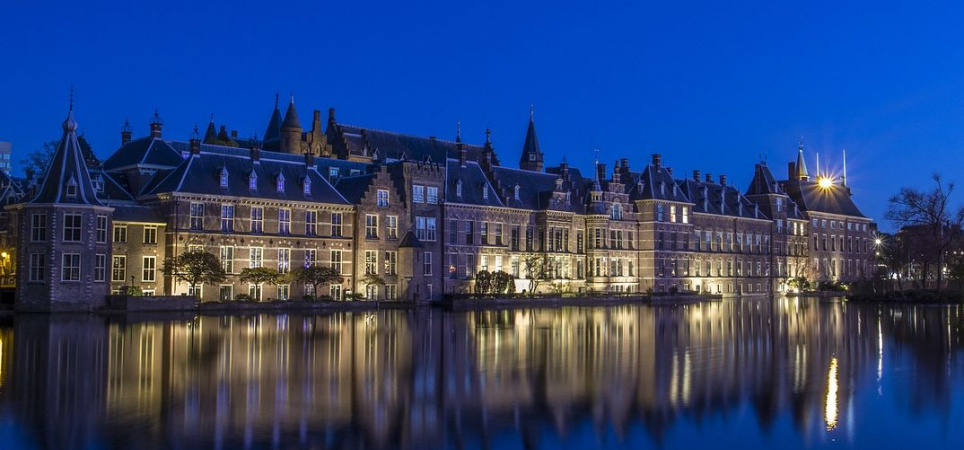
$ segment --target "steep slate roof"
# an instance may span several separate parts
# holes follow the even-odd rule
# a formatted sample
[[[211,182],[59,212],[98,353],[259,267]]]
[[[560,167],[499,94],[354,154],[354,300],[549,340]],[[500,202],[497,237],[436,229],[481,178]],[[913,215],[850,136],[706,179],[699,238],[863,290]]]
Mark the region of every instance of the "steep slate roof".
[[[301,129],[301,127],[295,107],[293,94],[292,95],[282,124],[280,129]]]
[[[97,181],[102,184],[102,188],[96,189],[98,198],[104,203],[109,204],[113,201],[117,200],[126,201],[133,201],[134,197],[127,187],[120,182],[112,175],[100,169],[91,169],[89,171],[92,181]]]
[[[278,153],[262,152],[259,162],[255,164],[248,155],[248,150],[216,146],[202,146],[201,153],[187,158],[176,168],[163,176],[163,180],[151,187],[146,194],[158,194],[168,192],[180,192],[215,195],[243,196],[277,200],[347,204],[347,200],[313,167],[309,169],[305,164],[303,157],[297,157],[297,162],[284,157],[277,157]],[[220,183],[220,175],[222,168],[228,171],[228,186],[221,188]],[[249,174],[253,171],[257,176],[257,190],[249,189]],[[284,192],[277,191],[275,183],[279,175],[283,175],[285,182]],[[305,195],[303,191],[303,180],[307,177],[311,183],[311,194]]]
[[[62,126],[63,134],[60,142],[54,154],[37,194],[30,202],[34,204],[50,204],[50,203],[103,206],[97,197],[76,133],[78,126],[73,117],[72,104],[67,117]],[[67,189],[70,184],[76,185],[76,195],[71,197],[67,195]]]
[[[509,193],[507,206],[517,208],[539,210],[547,209],[552,192],[556,190],[556,180],[560,178],[559,175],[498,166],[491,169],[494,177],[502,188],[507,189]],[[571,182],[563,182],[563,191],[571,193],[570,205],[563,209],[553,209],[581,213],[586,211],[584,203],[579,195],[579,184],[583,181],[570,178]],[[520,185],[520,201],[515,201],[512,194],[515,185]]]
[[[376,175],[369,173],[367,174],[345,177],[338,180],[335,186],[345,199],[354,204],[358,204],[368,189]]]
[[[128,202],[121,202],[123,203],[111,204],[114,208],[113,221],[134,222],[157,223],[167,223],[164,217],[159,211],[152,207],[140,205]]]
[[[737,188],[708,182],[700,182],[690,179],[677,180],[681,190],[692,201],[694,212],[748,218],[768,219],[761,209],[758,216],[754,216],[755,204],[742,195]],[[725,192],[726,205],[723,209],[721,199]],[[744,206],[741,214],[740,205]],[[704,187],[706,193],[704,197]]]
[[[506,206],[490,183],[478,163],[471,161],[466,161],[466,166],[462,167],[458,159],[448,159],[446,170],[447,184],[445,202],[487,206]],[[462,195],[458,197],[456,185],[458,181],[462,181]],[[483,189],[489,191],[487,199],[483,197]]]
[[[144,137],[130,142],[119,149],[104,162],[102,167],[108,171],[115,171],[138,166],[157,169],[170,169],[180,164],[183,159],[180,153],[172,147],[171,143],[158,138]]]
[[[329,136],[329,140],[336,153],[345,153],[355,156],[371,157],[375,151],[381,159],[406,159],[422,161],[429,157],[435,162],[440,163],[448,158],[459,158],[458,143],[434,138],[426,138],[350,125],[333,123],[326,132]],[[467,159],[476,161],[480,159],[483,150],[481,146],[463,143],[463,148],[467,154]]]
[[[263,144],[265,149],[272,150],[277,150],[280,145],[280,135],[282,123],[281,115],[278,102],[278,98],[276,95],[276,102],[263,137]]]
[[[542,162],[543,160],[543,155],[540,148],[537,137],[533,118],[530,113],[530,119],[528,125],[520,160],[520,164],[524,164],[530,161],[530,155],[534,155],[533,161]]]
[[[629,172],[627,180],[621,180],[626,186],[626,191],[630,196],[630,201],[641,200],[659,200],[679,202],[690,202],[692,197],[682,190],[672,188],[677,184],[667,168],[663,166],[658,167],[649,163],[641,173]]]
[[[816,182],[792,180],[781,183],[791,199],[804,211],[811,212],[818,212],[859,217],[865,217],[852,200],[848,187],[834,184],[827,188],[820,187]]]

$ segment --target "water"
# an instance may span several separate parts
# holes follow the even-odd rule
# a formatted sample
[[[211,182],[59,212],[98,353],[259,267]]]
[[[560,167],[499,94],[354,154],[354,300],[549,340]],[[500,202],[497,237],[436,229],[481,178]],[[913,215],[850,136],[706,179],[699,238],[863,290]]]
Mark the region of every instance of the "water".
[[[964,448],[964,369],[961,356],[962,309],[958,307],[884,307],[780,298],[683,306],[535,309],[478,312],[408,311],[208,317],[15,316],[0,323],[0,448],[98,449],[119,448],[237,449],[242,448],[464,448],[469,449],[576,448]]]

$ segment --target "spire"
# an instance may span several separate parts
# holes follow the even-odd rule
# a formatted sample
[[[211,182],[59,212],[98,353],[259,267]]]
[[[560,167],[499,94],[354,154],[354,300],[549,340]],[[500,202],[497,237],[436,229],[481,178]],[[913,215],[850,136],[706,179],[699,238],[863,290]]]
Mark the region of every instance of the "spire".
[[[456,127],[456,138],[455,142],[457,143],[461,143],[461,131],[460,120],[457,120]]]
[[[205,132],[204,137],[202,141],[206,144],[213,144],[217,142],[218,138],[218,133],[214,121],[212,112],[209,123]]]
[[[161,136],[162,127],[163,123],[160,117],[157,109],[155,107],[155,112],[151,119],[150,124],[150,134],[152,138],[160,138]]]
[[[819,152],[818,151],[815,155],[816,161],[816,176],[818,182],[820,177],[821,176],[820,169]]]
[[[842,151],[843,167],[843,171],[842,178],[841,182],[843,186],[846,186],[847,182],[847,176],[846,155],[846,151],[844,148]]]
[[[530,106],[530,117],[520,160],[520,168],[524,170],[537,171],[541,172],[543,169],[543,154],[540,148],[536,134],[534,122],[534,108]]]
[[[295,107],[294,98],[292,93],[290,100],[284,119],[281,129],[296,129],[300,131],[302,130]]]
[[[93,187],[81,146],[76,133],[78,125],[73,116],[72,93],[67,117],[62,124],[63,134],[56,151],[52,157],[37,194],[30,202],[34,204],[81,204],[97,206],[103,206],[96,197],[96,192]]]
[[[797,176],[798,180],[805,181],[809,181],[809,175],[807,170],[803,153],[803,138],[801,137],[799,142],[798,151],[797,161],[796,166]]]
[[[282,118],[279,106],[279,94],[276,93],[276,100],[275,105],[270,117],[264,136],[264,148],[270,150],[277,150],[280,144],[280,139],[282,123]]]

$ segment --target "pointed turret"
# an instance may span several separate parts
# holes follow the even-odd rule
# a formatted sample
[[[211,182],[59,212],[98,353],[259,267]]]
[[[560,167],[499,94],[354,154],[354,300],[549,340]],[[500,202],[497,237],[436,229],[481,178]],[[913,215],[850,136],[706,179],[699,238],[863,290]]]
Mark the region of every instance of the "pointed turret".
[[[535,130],[533,109],[530,109],[530,118],[520,161],[520,168],[524,170],[536,171],[541,172],[543,169],[543,154],[540,149]]]
[[[213,118],[213,113],[208,125],[203,138],[202,142],[206,144],[216,144],[218,139],[218,133]]]
[[[281,128],[280,151],[288,153],[294,153],[298,154],[302,153],[301,144],[301,137],[303,129],[300,124],[294,102],[294,98],[292,94]]]
[[[78,126],[72,115],[72,101],[66,120],[62,123],[63,134],[61,140],[50,162],[42,184],[39,189],[37,195],[29,202],[33,204],[75,204],[99,206],[103,206],[96,197],[96,192],[91,181],[84,155],[76,133]]]
[[[798,150],[798,154],[796,166],[797,175],[797,179],[803,181],[809,181],[809,176],[805,162],[805,159],[803,153],[803,140],[801,139],[799,143]]]
[[[276,102],[268,123],[267,128],[264,134],[263,147],[266,150],[278,151],[280,147],[282,122],[282,118],[279,106],[279,97],[276,93]]]

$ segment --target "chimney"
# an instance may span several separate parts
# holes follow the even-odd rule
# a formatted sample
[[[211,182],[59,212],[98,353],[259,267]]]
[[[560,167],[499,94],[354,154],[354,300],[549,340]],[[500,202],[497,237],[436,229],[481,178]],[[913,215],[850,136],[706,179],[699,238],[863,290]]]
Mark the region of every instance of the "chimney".
[[[328,124],[330,125],[336,123],[335,112],[335,108],[329,108],[328,113]]]
[[[720,175],[719,179],[720,181],[720,185],[722,186],[726,186],[727,180],[727,176],[725,175]]]
[[[795,163],[791,161],[792,162],[788,162],[788,180],[794,180],[798,178],[798,176]]]
[[[597,163],[596,168],[596,175],[597,179],[600,183],[605,180],[605,178],[606,168],[604,163]]]
[[[456,145],[458,151],[459,157],[459,161],[460,167],[466,167],[467,157],[467,152],[464,147],[463,143],[460,140]]]
[[[560,176],[565,180],[569,180],[569,166],[567,161],[565,157],[564,157],[560,165]]]
[[[232,140],[237,140],[238,135],[238,131],[236,130],[231,130],[230,132],[230,136]]]
[[[128,144],[132,139],[132,131],[129,124],[129,121],[125,119],[125,122],[121,132],[122,146]]]
[[[304,154],[306,167],[310,169],[314,167],[315,165],[314,156],[311,152],[307,152]]]
[[[706,173],[705,176],[705,182],[708,183],[714,183],[711,173]]]
[[[620,168],[619,161],[615,161],[612,175],[612,179],[613,183],[621,183]]]
[[[220,128],[218,135],[218,140],[224,142],[225,142],[231,139],[230,138],[227,132],[226,127],[225,125],[221,125]]]
[[[200,155],[200,147],[201,141],[200,143],[199,136],[197,127],[196,125],[189,141],[190,149],[190,155]]]
[[[312,131],[321,130],[321,114],[320,110],[313,110],[313,112]]]
[[[657,153],[653,153],[655,154],[652,154],[652,165],[656,167],[657,169],[661,167],[661,155]]]
[[[698,170],[693,170],[693,181],[698,182],[700,182],[701,178],[701,172]]]
[[[255,145],[250,148],[250,152],[249,154],[251,159],[253,163],[258,164],[260,163],[260,151],[261,151],[259,146]]]
[[[162,127],[163,123],[156,109],[155,112],[150,122],[150,136],[153,138],[161,138],[162,134]]]

